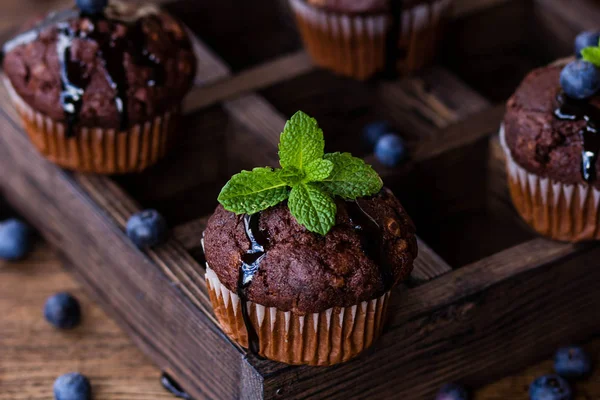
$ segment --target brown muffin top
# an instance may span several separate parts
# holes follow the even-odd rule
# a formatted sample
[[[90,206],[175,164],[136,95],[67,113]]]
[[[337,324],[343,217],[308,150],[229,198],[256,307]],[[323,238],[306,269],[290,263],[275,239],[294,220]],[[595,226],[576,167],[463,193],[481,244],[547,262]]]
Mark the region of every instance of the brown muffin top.
[[[356,14],[367,14],[387,11],[391,9],[392,2],[397,2],[404,8],[408,8],[421,3],[430,3],[434,0],[304,0],[310,5],[329,11],[334,12]]]
[[[33,108],[57,121],[66,121],[81,126],[122,129],[147,120],[166,111],[178,103],[191,86],[195,72],[195,59],[189,39],[182,25],[172,17],[153,6],[140,6],[113,1],[105,12],[105,17],[91,17],[82,15],[44,28],[34,39],[9,50],[4,58],[3,65],[6,75],[19,95]],[[83,93],[80,101],[71,101],[78,90]],[[26,30],[40,23],[38,19],[26,25]],[[69,103],[76,108],[75,112],[68,112]]]
[[[583,139],[579,132],[587,125],[585,121],[570,121],[560,120],[554,116],[554,112],[559,106],[557,96],[561,91],[559,79],[562,65],[553,65],[534,70],[526,77],[512,97],[508,100],[504,124],[506,141],[513,158],[517,163],[528,171],[537,175],[550,178],[567,184],[586,184],[581,171]],[[600,97],[591,98],[590,103],[600,107]],[[597,176],[600,176],[600,164],[596,163]],[[600,182],[596,181],[592,184],[600,189]]]
[[[336,201],[338,210],[336,224],[325,237],[312,233],[296,222],[284,202],[261,213],[258,228],[262,235],[268,238],[266,253],[255,276],[247,288],[248,300],[267,306],[297,313],[320,312],[335,306],[346,307],[379,297],[411,273],[417,253],[417,246],[414,225],[395,196],[388,189],[383,189],[378,195],[353,202]],[[225,210],[219,205],[208,223],[204,236],[205,253],[208,264],[225,286],[232,292],[236,292],[242,258],[249,250],[251,245],[245,230],[243,218]],[[371,216],[374,222],[366,220],[366,215]],[[388,271],[391,279],[384,279]]]

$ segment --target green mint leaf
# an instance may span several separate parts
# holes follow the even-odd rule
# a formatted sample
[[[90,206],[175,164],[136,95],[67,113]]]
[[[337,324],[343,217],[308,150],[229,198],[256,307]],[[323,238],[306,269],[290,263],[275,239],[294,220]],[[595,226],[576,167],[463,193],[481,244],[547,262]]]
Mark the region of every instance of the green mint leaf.
[[[301,111],[297,111],[286,124],[283,132],[280,137],[279,150],[280,163],[283,168],[290,167],[295,167],[302,170],[314,160],[322,159],[324,152],[324,139],[322,130],[318,126],[317,121]]]
[[[372,167],[359,158],[354,157],[349,153],[338,153],[325,154],[324,159],[330,161],[335,165],[329,177],[316,184],[325,191],[333,196],[338,196],[348,200],[353,200],[359,197],[374,195],[380,191],[383,185],[382,180]]]
[[[288,205],[292,214],[301,225],[305,226],[308,230],[325,236],[335,224],[336,214],[337,208],[335,203],[329,195],[310,183],[302,183],[292,188],[289,196]]]
[[[252,214],[264,210],[285,200],[288,196],[288,192],[287,185],[280,176],[281,171],[266,167],[264,168],[255,168],[251,171],[242,171],[241,173],[234,175],[221,191],[218,200],[226,210],[239,214]]]
[[[295,167],[286,167],[281,170],[280,175],[281,179],[289,186],[294,186],[303,180],[304,180],[306,175],[305,172]]]
[[[328,160],[320,159],[322,160],[315,160],[310,163],[305,167],[306,179],[304,179],[308,182],[314,182],[321,181],[329,177],[334,167],[334,163]]]
[[[583,60],[587,61],[593,64],[598,67],[600,67],[600,47],[585,47],[581,52]]]

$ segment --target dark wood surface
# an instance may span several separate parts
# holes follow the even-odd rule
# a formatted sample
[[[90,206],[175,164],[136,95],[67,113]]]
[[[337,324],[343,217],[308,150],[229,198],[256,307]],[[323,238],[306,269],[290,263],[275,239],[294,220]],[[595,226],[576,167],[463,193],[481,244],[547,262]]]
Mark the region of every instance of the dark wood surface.
[[[186,21],[204,40],[196,45],[200,58],[199,87],[188,97],[184,140],[164,162],[140,175],[110,178],[63,172],[45,162],[28,144],[4,90],[0,88],[0,122],[4,130],[0,138],[0,185],[11,203],[26,215],[59,250],[69,268],[98,303],[108,311],[152,361],[175,376],[197,398],[342,398],[403,397],[418,398],[429,397],[443,381],[461,379],[476,387],[547,355],[550,349],[567,340],[583,340],[599,332],[600,322],[592,317],[600,304],[594,293],[600,274],[592,265],[599,252],[597,247],[565,245],[535,238],[514,213],[508,200],[502,156],[494,136],[502,116],[502,102],[527,70],[559,55],[557,49],[538,50],[538,32],[559,35],[565,43],[573,32],[548,31],[541,16],[555,13],[566,1],[459,1],[437,65],[413,77],[394,81],[358,83],[315,69],[301,48],[283,1],[270,0],[258,6],[230,1],[203,3],[190,1],[170,2],[167,7]],[[228,340],[220,330],[212,314],[203,278],[202,255],[197,242],[206,216],[214,207],[217,192],[232,172],[258,165],[273,165],[278,135],[287,117],[300,108],[318,118],[325,131],[329,150],[351,151],[370,160],[407,207],[419,227],[421,257],[407,286],[398,289],[389,327],[375,347],[354,361],[330,368],[291,367],[255,358]],[[360,142],[360,125],[377,118],[389,119],[407,140],[413,157],[403,168],[383,169]],[[174,227],[174,236],[167,244],[146,252],[135,249],[122,233],[126,219],[141,207],[157,207]],[[452,361],[453,368],[431,369]],[[529,351],[509,353],[520,345]],[[566,13],[566,22],[578,19]]]
[[[16,263],[0,263],[0,313],[3,317],[3,328],[0,332],[0,346],[2,353],[0,360],[0,400],[48,400],[51,396],[52,384],[58,375],[72,371],[80,371],[89,377],[93,386],[94,400],[173,400],[173,396],[162,388],[159,381],[160,371],[135,345],[123,331],[86,293],[84,287],[67,273],[54,249],[40,240],[33,253],[26,260]],[[527,385],[537,376],[552,371],[551,359],[526,368],[513,375],[509,375],[476,391],[475,400],[527,400]],[[69,291],[79,299],[83,309],[83,323],[76,330],[67,332],[56,331],[42,319],[42,307],[47,296],[59,291]],[[600,398],[600,369],[597,368],[594,375],[585,382],[577,384],[577,400],[591,400]],[[586,345],[596,359],[600,359],[600,341],[597,337]],[[9,216],[4,206],[0,206],[0,214],[2,218]],[[451,359],[440,368],[452,368]],[[549,355],[553,349],[545,349]]]

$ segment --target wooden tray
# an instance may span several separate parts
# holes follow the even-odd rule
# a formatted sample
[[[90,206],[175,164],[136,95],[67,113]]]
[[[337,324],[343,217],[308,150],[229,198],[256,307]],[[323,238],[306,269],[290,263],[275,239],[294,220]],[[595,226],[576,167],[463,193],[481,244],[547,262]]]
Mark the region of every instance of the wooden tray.
[[[548,355],[561,342],[582,340],[600,331],[598,318],[600,270],[597,266],[598,246],[562,244],[539,238],[519,220],[508,198],[502,153],[495,135],[503,114],[503,103],[527,70],[569,52],[574,34],[600,20],[599,10],[588,0],[458,0],[438,65],[413,78],[395,81],[358,83],[316,69],[301,48],[285,4],[279,1],[243,2],[228,1],[198,3],[191,0],[167,4],[206,41],[196,43],[201,60],[198,86],[188,98],[185,140],[165,162],[140,175],[111,178],[62,171],[44,160],[29,143],[4,90],[0,88],[0,187],[3,193],[60,251],[68,268],[154,362],[170,374],[196,399],[306,399],[429,398],[442,382],[459,380],[476,387]],[[216,205],[217,193],[232,173],[257,165],[276,165],[276,144],[286,118],[300,109],[317,118],[325,132],[329,151],[348,151],[364,156],[375,166],[415,219],[420,237],[420,255],[410,281],[395,294],[389,326],[373,348],[351,362],[328,368],[295,367],[255,358],[227,339],[213,316],[206,289],[200,239],[206,219]],[[382,168],[359,141],[362,124],[380,118],[391,120],[410,143],[412,160],[398,169]],[[157,207],[174,227],[171,241],[145,253],[134,247],[123,232],[128,217],[141,208]]]

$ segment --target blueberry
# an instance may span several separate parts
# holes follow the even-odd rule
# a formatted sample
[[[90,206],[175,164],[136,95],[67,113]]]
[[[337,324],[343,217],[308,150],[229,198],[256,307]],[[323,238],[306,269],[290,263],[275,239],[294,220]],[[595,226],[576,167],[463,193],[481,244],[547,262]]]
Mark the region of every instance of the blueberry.
[[[583,99],[593,96],[600,88],[600,73],[596,67],[591,63],[583,60],[576,60],[566,65],[560,75],[560,83],[565,93],[570,97],[577,99]]]
[[[373,148],[381,137],[388,133],[393,132],[390,125],[387,121],[378,121],[367,124],[363,128],[363,139],[366,144]]]
[[[590,374],[592,369],[590,356],[588,354],[583,348],[576,346],[570,346],[558,349],[554,357],[554,368],[557,374],[566,378],[579,378],[587,376]]]
[[[467,390],[463,387],[454,383],[444,384],[436,396],[435,400],[466,400],[469,398]]]
[[[127,223],[127,235],[137,247],[151,247],[159,244],[165,240],[167,235],[167,225],[165,219],[155,210],[144,210],[132,216]]]
[[[44,306],[44,317],[48,322],[57,328],[62,329],[72,329],[80,323],[81,317],[81,312],[79,302],[71,294],[62,292],[54,295],[48,298]]]
[[[576,36],[575,43],[575,53],[578,58],[581,58],[581,50],[587,47],[597,47],[600,42],[600,32],[586,31]]]
[[[22,259],[27,255],[31,248],[31,241],[32,231],[30,227],[22,221],[15,219],[10,219],[0,223],[0,259],[11,261]]]
[[[530,400],[572,400],[572,391],[567,381],[558,375],[545,375],[538,378],[532,382],[529,388],[529,392]]]
[[[82,13],[86,14],[91,15],[101,14],[108,5],[109,0],[76,0],[76,5]]]
[[[406,149],[405,144],[402,138],[395,134],[386,134],[379,139],[375,147],[375,155],[380,162],[386,166],[393,167],[397,165],[406,158]]]
[[[87,400],[91,399],[91,386],[89,380],[84,376],[78,373],[67,373],[56,379],[53,387],[55,400]]]

